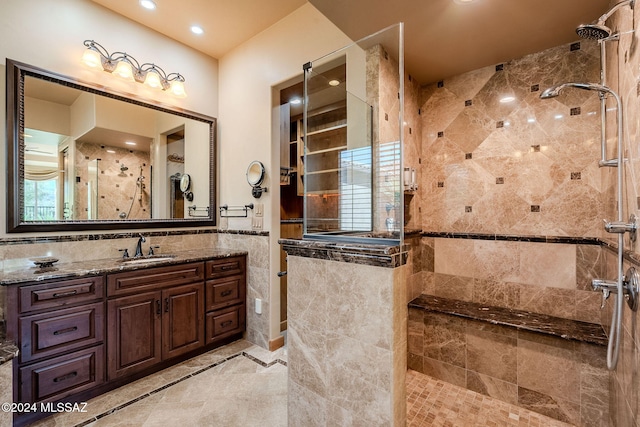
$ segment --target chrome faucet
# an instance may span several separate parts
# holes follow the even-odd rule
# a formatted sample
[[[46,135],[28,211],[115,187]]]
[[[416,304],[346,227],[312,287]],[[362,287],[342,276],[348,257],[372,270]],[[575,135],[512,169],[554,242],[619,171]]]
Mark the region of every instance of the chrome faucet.
[[[137,243],[135,252],[134,257],[141,257],[143,256],[142,249],[142,243],[146,242],[146,241],[145,237],[141,234],[138,236],[140,236]]]

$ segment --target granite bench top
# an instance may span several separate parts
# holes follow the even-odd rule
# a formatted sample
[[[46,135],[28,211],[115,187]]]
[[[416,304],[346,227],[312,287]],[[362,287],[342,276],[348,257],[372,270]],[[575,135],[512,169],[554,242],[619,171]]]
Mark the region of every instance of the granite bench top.
[[[493,324],[507,326],[522,330],[534,332],[582,342],[605,346],[607,345],[607,337],[601,325],[597,324],[556,317],[548,315],[476,303],[438,297],[423,294],[408,303],[409,308],[413,308],[431,312],[442,313],[469,319],[487,322]]]

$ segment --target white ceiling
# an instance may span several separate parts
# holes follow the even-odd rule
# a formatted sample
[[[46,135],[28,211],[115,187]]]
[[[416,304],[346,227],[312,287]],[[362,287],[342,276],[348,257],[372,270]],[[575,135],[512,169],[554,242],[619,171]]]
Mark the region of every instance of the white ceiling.
[[[594,21],[608,9],[609,0],[477,0],[469,4],[461,4],[455,0],[308,0],[352,39],[356,40],[400,21],[405,22],[405,54],[406,70],[422,84],[431,83],[453,75],[516,58],[562,44],[578,40],[575,29],[579,24]],[[227,52],[265,29],[304,4],[307,0],[184,0],[177,2],[170,0],[155,0],[158,6],[155,11],[148,11],[138,6],[137,0],[91,0],[118,13],[216,58],[220,58]],[[204,28],[205,33],[199,37],[190,33],[189,26],[197,23]]]
[[[209,55],[215,58],[219,58],[229,51],[272,25],[304,4],[305,0],[154,0],[157,6],[156,10],[150,11],[140,7],[137,0],[91,0],[137,22]],[[190,32],[191,25],[200,25],[205,33],[199,36]]]

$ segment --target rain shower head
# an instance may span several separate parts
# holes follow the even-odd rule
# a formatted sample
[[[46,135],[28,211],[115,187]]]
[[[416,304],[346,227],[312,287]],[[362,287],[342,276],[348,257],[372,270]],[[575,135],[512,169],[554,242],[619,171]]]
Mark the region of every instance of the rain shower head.
[[[612,30],[603,23],[619,8],[628,5],[633,9],[634,7],[635,0],[625,0],[616,4],[608,11],[591,24],[585,24],[581,25],[576,28],[576,32],[582,39],[602,40],[611,36]]]
[[[591,83],[580,83],[570,82],[556,85],[546,89],[540,95],[540,99],[546,99],[553,98],[559,96],[563,89],[570,87],[586,90],[590,90],[595,91],[602,93],[609,93],[615,95],[617,98],[617,94],[613,91],[607,87],[602,85]]]
[[[128,170],[128,166],[127,168],[123,163],[120,167],[121,172],[124,172]]]
[[[601,40],[611,36],[612,30],[598,21],[598,23],[589,24],[585,24],[581,25],[576,28],[576,32],[582,39]]]

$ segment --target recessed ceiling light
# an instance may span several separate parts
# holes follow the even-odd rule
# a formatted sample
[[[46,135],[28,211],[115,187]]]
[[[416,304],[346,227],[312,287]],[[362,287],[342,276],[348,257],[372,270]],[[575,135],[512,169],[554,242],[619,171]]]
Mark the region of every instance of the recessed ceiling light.
[[[192,33],[199,35],[203,34],[204,32],[204,31],[201,26],[196,25],[192,25],[191,28]]]
[[[152,0],[140,0],[140,5],[146,9],[150,10],[154,10],[156,9],[156,5],[154,1]]]
[[[134,146],[137,144],[134,142],[130,141],[126,141],[125,143],[126,145],[130,145]]]
[[[291,104],[294,105],[298,105],[302,103],[302,100],[299,98],[292,98],[290,101]]]
[[[328,82],[330,86],[334,86],[334,87],[339,85],[340,83],[340,81],[336,79],[333,79]]]

